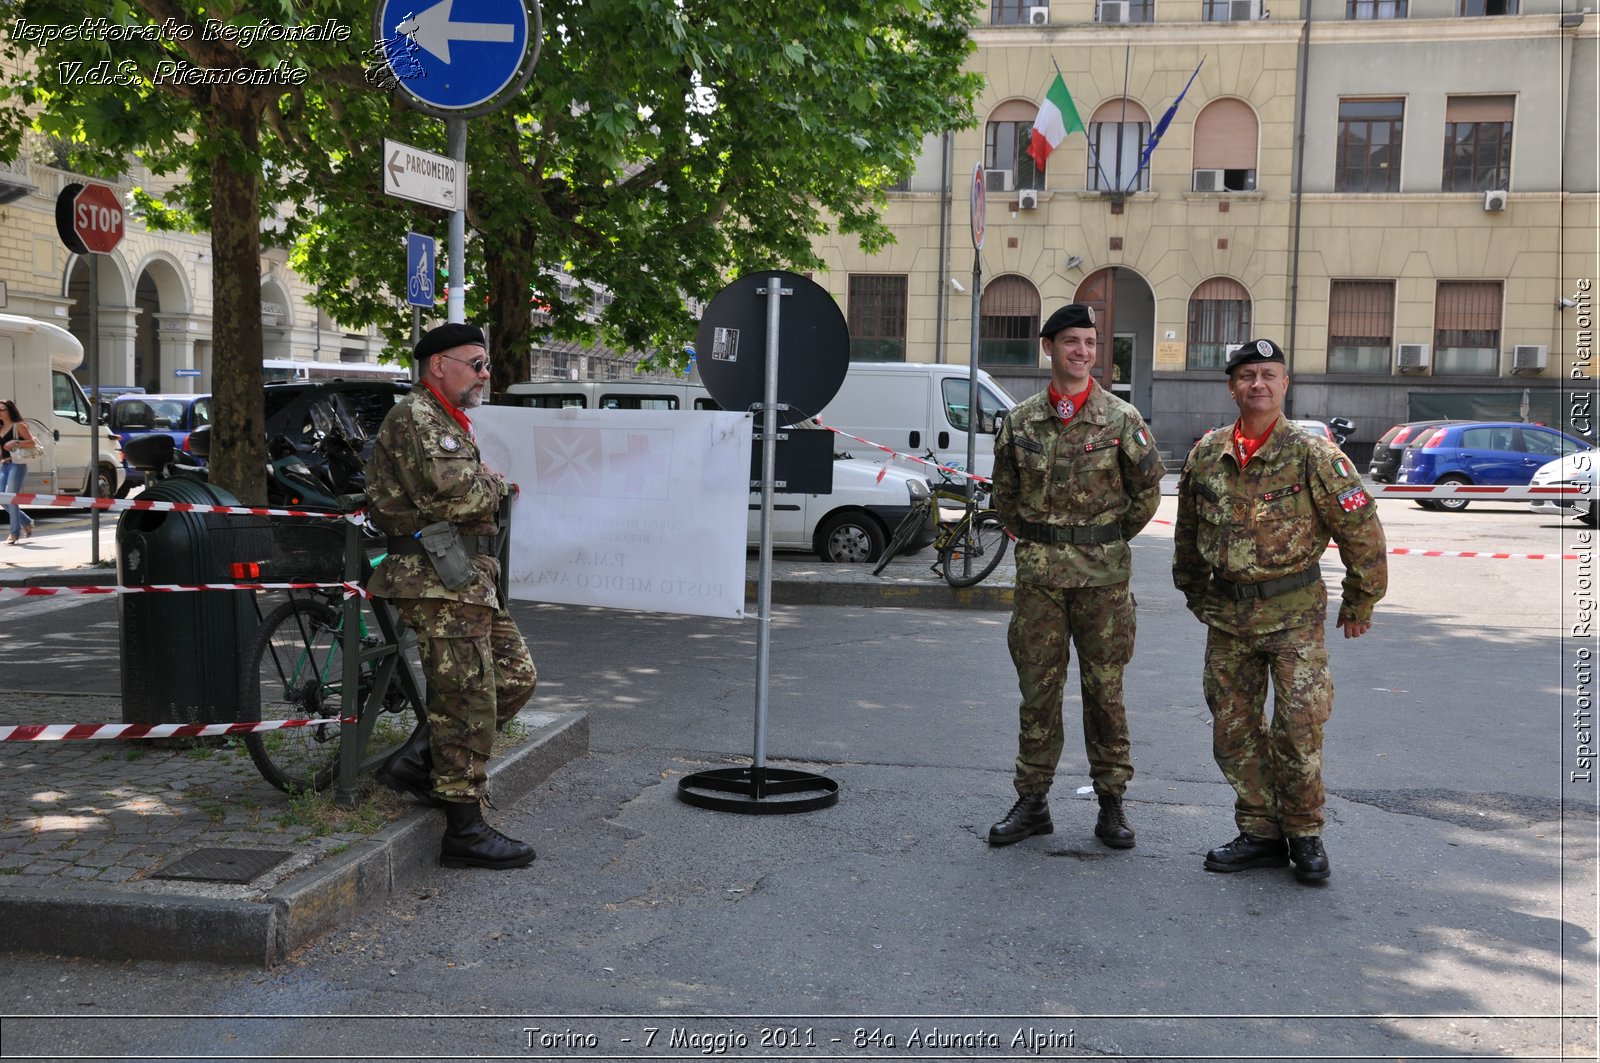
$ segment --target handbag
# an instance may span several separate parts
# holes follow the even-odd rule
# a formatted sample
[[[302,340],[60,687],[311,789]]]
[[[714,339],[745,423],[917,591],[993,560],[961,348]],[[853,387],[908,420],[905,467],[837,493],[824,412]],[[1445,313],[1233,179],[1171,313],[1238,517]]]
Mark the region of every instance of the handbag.
[[[17,447],[11,450],[8,456],[14,461],[23,463],[44,458],[44,451],[35,438],[24,441],[30,445]]]

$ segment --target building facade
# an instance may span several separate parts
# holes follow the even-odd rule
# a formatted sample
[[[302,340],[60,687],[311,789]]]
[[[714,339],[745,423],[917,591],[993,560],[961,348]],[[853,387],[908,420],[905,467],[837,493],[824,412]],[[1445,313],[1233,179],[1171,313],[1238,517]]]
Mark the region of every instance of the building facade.
[[[1597,272],[1597,19],[1557,0],[1139,0],[990,0],[970,65],[986,79],[974,128],[928,140],[913,176],[892,198],[886,217],[897,242],[870,257],[845,238],[818,245],[830,269],[819,277],[847,312],[854,357],[967,362],[976,336],[979,363],[1019,397],[1044,386],[1035,337],[1041,317],[1065,301],[1088,302],[1100,311],[1101,380],[1148,416],[1169,455],[1234,415],[1220,373],[1229,346],[1258,335],[1277,339],[1291,355],[1293,416],[1355,421],[1354,453],[1410,415],[1509,416],[1571,425],[1573,377],[1592,389],[1589,321]],[[1084,125],[1050,154],[1042,172],[1025,151],[1038,105],[1059,69]],[[975,256],[970,214],[975,180],[984,184],[983,250]],[[1144,148],[1175,99],[1178,106],[1144,167]]]

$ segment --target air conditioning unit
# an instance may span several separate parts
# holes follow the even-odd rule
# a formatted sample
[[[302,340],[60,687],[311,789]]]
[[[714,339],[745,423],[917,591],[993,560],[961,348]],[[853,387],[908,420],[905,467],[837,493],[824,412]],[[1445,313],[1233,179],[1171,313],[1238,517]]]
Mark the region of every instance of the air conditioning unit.
[[[1046,5],[1030,6],[1028,9],[1028,24],[1036,26],[1043,26],[1049,24],[1049,16],[1050,10],[1047,4]]]
[[[1423,369],[1428,367],[1430,363],[1430,348],[1428,344],[1406,343],[1400,343],[1397,349],[1396,366],[1400,369]]]
[[[1193,174],[1193,190],[1197,192],[1216,192],[1225,190],[1225,171],[1221,169],[1194,169]]]
[[[985,169],[985,186],[987,192],[1008,192],[1013,191],[1014,171],[1007,169]]]
[[[1229,21],[1256,21],[1261,19],[1261,0],[1229,0]]]
[[[1018,210],[1033,210],[1037,208],[1038,204],[1038,194],[1037,190],[1031,189],[1024,189],[1019,191],[1018,196]]]
[[[1485,192],[1483,210],[1490,212],[1500,212],[1506,209],[1508,194],[1506,190],[1491,190]]]
[[[1544,345],[1527,345],[1519,344],[1514,347],[1511,367],[1513,372],[1520,371],[1534,372],[1544,370],[1548,365],[1548,347]]]
[[[1129,21],[1129,0],[1101,0],[1099,7],[1099,23],[1125,23]]]

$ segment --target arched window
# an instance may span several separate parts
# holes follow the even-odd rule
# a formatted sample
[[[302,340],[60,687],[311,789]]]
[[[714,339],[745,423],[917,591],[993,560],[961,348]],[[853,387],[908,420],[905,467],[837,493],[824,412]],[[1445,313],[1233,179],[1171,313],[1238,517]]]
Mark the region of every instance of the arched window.
[[[1193,156],[1193,190],[1204,192],[1233,191],[1251,191],[1255,189],[1259,132],[1257,119],[1251,108],[1243,100],[1224,98],[1211,102],[1201,110],[1195,121]]]
[[[1250,338],[1251,322],[1251,306],[1248,292],[1241,284],[1229,278],[1219,277],[1205,280],[1194,291],[1189,300],[1187,366],[1191,369],[1221,369],[1225,364],[1228,350]]]
[[[1040,189],[1044,187],[1044,171],[1038,168],[1026,151],[1030,142],[1033,123],[1038,114],[1038,103],[1011,99],[996,107],[985,127],[984,165],[986,172],[986,189],[991,192],[1007,192],[1019,189]]]
[[[981,364],[998,365],[1034,365],[1038,357],[1041,299],[1033,283],[1020,275],[1006,275],[995,279],[986,286],[980,302],[979,355]]]
[[[1088,129],[1089,149],[1088,170],[1086,186],[1089,190],[1106,192],[1127,191],[1148,191],[1148,171],[1139,172],[1139,161],[1151,129],[1148,113],[1135,101],[1118,98],[1103,103],[1093,114]]]

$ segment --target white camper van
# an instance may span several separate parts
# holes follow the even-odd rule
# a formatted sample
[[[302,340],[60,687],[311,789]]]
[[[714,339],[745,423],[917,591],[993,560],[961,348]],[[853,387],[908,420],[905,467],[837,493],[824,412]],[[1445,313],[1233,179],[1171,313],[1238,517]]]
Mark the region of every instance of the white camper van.
[[[98,447],[90,439],[90,410],[88,400],[72,373],[83,362],[83,345],[60,325],[20,316],[0,314],[0,398],[10,397],[17,405],[44,451],[44,457],[29,462],[23,491],[50,494],[116,496],[124,481],[123,463],[117,436],[103,423]],[[98,492],[91,476],[99,476]]]
[[[837,453],[851,450],[850,441],[836,437],[831,494],[778,494],[774,508],[772,530],[775,549],[814,551],[824,562],[861,563],[876,561],[903,517],[931,492],[924,474],[897,468],[882,470],[880,464]],[[697,410],[721,409],[704,386],[693,382],[642,380],[624,381],[537,381],[510,385],[506,393],[517,404],[540,409]],[[747,535],[752,546],[759,542],[760,495],[752,491]],[[932,543],[935,531],[930,522],[908,546],[910,552]]]
[[[839,392],[817,416],[823,424],[919,458],[932,449],[940,464],[960,468],[966,467],[970,373],[967,365],[923,363],[851,362]],[[993,438],[1003,416],[1015,403],[987,372],[978,370],[978,410],[975,471],[987,477],[993,470]],[[862,448],[857,454],[865,458],[871,454]]]

